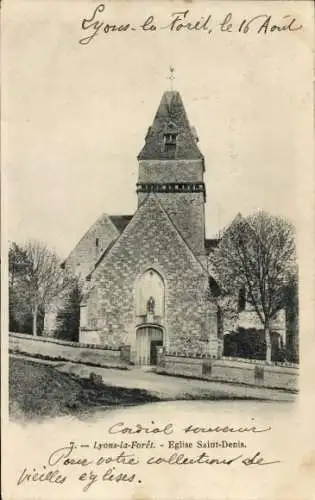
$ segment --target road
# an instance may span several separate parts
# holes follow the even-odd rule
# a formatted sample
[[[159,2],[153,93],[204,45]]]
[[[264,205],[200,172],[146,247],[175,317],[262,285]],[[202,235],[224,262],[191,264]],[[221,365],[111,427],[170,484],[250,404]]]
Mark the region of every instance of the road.
[[[64,362],[44,360],[27,356],[10,354],[14,357],[23,358],[37,362],[51,365],[61,372],[77,375],[81,377],[89,377],[92,372],[101,376],[104,384],[118,387],[142,389],[146,390],[164,400],[196,400],[241,399],[252,399],[270,401],[292,402],[296,400],[297,395],[287,391],[281,390],[235,384],[224,382],[200,380],[164,375],[160,375],[152,371],[146,371],[140,368],[134,368],[127,370],[122,370],[88,366],[80,363]]]
[[[151,371],[145,371],[139,368],[133,368],[129,370],[120,370],[91,367],[81,364],[67,362],[56,365],[56,369],[68,373],[76,374],[82,377],[87,377],[93,372],[102,376],[102,379],[105,384],[119,387],[143,389],[148,390],[162,399],[170,400],[199,399],[254,399],[278,401],[295,401],[296,395],[286,391],[221,382],[200,380],[169,376],[165,375],[160,375]]]

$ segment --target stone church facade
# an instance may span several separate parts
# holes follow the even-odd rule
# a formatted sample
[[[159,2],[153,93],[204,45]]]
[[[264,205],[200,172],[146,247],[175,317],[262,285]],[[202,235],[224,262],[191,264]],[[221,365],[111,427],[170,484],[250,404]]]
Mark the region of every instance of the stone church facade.
[[[235,324],[229,325],[218,304],[218,289],[211,267],[211,255],[219,240],[205,238],[205,214],[206,192],[204,181],[205,165],[204,158],[198,146],[198,139],[195,128],[190,125],[179,92],[171,90],[164,93],[152,123],[147,132],[144,145],[138,156],[137,209],[133,215],[114,215],[102,214],[77,244],[64,263],[66,269],[84,281],[83,298],[81,302],[79,341],[84,344],[98,344],[116,349],[123,347],[130,357],[130,361],[138,365],[154,365],[157,361],[158,350],[163,348],[164,352],[186,355],[221,357],[223,350],[223,335],[238,327],[260,327],[254,312],[246,308],[241,311]],[[53,332],[56,325],[56,316],[61,304],[56,303],[45,316],[45,333]],[[285,318],[280,314],[274,328],[285,343]]]
[[[214,240],[205,240],[205,208],[206,196],[204,180],[205,165],[204,158],[198,146],[198,139],[195,129],[190,126],[180,94],[176,91],[166,91],[163,95],[152,124],[147,133],[144,145],[138,157],[139,168],[137,185],[138,207],[134,215],[111,216],[104,213],[83,237],[65,261],[65,268],[85,279],[85,293],[81,304],[80,327],[80,342],[106,345],[115,348],[124,346],[130,349],[130,360],[139,365],[156,364],[157,349],[163,347],[165,351],[183,354],[218,356],[222,342],[218,341],[217,306],[211,290],[207,255]]]

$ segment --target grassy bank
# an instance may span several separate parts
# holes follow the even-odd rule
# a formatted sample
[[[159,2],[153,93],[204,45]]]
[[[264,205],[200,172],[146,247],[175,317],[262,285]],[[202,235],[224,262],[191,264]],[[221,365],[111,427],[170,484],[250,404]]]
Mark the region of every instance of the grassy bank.
[[[130,389],[105,385],[95,376],[88,378],[80,378],[75,375],[59,372],[53,366],[41,364],[30,360],[10,358],[10,380],[9,401],[10,417],[16,419],[50,417],[73,414],[78,416],[91,413],[96,409],[107,409],[118,406],[139,404],[154,401],[158,401],[158,397],[152,396],[148,391],[137,389]]]

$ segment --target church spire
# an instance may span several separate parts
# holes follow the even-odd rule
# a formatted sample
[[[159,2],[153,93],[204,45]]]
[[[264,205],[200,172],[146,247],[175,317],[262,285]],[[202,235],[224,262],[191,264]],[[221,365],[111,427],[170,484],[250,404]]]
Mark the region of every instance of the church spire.
[[[143,149],[138,156],[139,164],[139,170],[137,186],[138,204],[141,205],[149,193],[154,193],[180,234],[194,253],[204,261],[205,257],[205,221],[204,209],[206,194],[204,179],[204,158],[198,147],[196,131],[190,126],[182,100],[179,92],[174,90],[167,90],[163,95],[152,125],[148,131]]]
[[[147,159],[152,159],[156,160],[165,159],[202,159],[203,156],[198,147],[195,129],[190,126],[182,100],[179,92],[174,90],[167,90],[163,95],[152,125],[149,129],[145,139],[145,144],[138,156],[138,160]],[[169,77],[171,82],[174,80],[174,68],[170,67],[171,72]]]

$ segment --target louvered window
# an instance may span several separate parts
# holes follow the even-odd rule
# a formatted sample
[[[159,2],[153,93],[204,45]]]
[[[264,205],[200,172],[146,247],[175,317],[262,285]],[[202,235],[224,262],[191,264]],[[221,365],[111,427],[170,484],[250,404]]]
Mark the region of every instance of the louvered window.
[[[164,134],[164,141],[165,151],[171,152],[176,150],[176,134],[171,132],[168,132]]]

